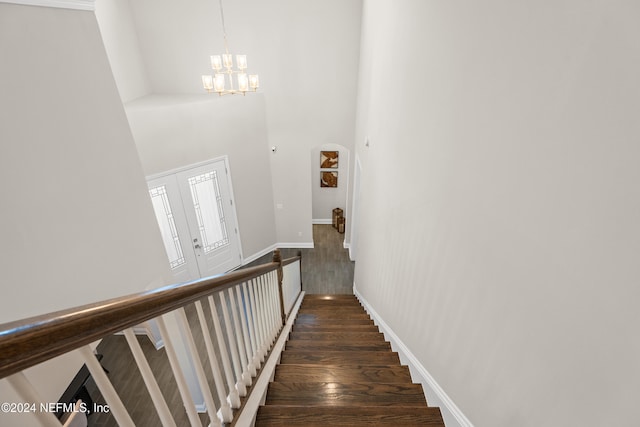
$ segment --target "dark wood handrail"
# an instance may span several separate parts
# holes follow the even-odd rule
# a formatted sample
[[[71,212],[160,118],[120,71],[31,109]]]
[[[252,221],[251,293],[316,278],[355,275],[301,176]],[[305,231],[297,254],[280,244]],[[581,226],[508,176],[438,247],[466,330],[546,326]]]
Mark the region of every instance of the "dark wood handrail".
[[[7,323],[0,325],[0,379],[13,374],[117,332],[185,306],[211,294],[250,280],[277,269],[280,264],[273,262],[190,282],[167,286],[143,292]],[[287,264],[300,260],[300,255],[283,261]]]
[[[282,265],[283,267],[292,263],[296,262],[296,261],[301,259],[301,255],[299,253],[299,255],[286,259],[282,261]]]

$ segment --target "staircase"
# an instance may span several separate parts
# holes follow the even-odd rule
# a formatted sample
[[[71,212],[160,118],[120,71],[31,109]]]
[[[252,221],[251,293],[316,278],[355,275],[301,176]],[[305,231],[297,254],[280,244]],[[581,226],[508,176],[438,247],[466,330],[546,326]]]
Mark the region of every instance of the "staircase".
[[[303,301],[273,380],[269,385],[265,404],[258,409],[255,426],[279,426],[283,425],[300,426],[360,426],[383,425],[422,426],[445,426],[439,408],[427,406],[421,385],[412,383],[408,368],[401,365],[398,355],[391,348],[354,295],[334,295],[328,296],[306,295]]]

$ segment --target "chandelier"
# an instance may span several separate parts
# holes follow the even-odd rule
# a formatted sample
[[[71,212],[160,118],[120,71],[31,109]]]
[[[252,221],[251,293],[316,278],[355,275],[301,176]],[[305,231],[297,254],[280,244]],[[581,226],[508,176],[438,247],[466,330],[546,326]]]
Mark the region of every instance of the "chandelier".
[[[259,86],[259,79],[258,75],[248,75],[246,71],[247,67],[247,62],[246,55],[236,55],[236,69],[234,69],[233,59],[233,55],[229,53],[222,3],[222,0],[219,0],[220,12],[224,41],[225,53],[221,55],[211,55],[211,64],[212,68],[215,72],[214,76],[208,75],[203,75],[202,80],[204,88],[208,93],[216,92],[221,96],[229,94],[240,94],[244,95],[249,91],[255,92]],[[234,87],[234,79],[238,85]]]

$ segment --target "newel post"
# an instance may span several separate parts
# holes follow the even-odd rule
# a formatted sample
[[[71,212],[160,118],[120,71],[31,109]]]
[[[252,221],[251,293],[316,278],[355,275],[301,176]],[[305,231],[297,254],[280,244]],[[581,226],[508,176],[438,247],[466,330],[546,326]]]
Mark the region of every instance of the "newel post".
[[[280,308],[282,319],[283,325],[286,321],[286,315],[284,306],[283,283],[283,276],[282,259],[281,254],[279,249],[275,249],[273,255],[273,261],[279,264],[277,268],[278,288],[279,294]]]

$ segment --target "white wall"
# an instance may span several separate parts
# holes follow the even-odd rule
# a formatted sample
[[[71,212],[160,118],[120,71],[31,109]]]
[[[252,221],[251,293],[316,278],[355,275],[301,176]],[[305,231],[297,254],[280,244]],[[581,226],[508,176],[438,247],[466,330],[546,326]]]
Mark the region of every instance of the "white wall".
[[[234,190],[243,254],[246,259],[276,243],[273,194],[271,186],[270,152],[266,132],[264,96],[260,93],[253,96],[221,98],[217,95],[206,95],[178,96],[153,95],[127,104],[126,111],[146,175],[151,175],[225,155],[229,156],[230,171]]]
[[[362,203],[355,281],[358,289],[464,413],[476,426],[575,426],[636,425],[640,412],[633,399],[640,394],[640,342],[637,335],[640,270],[637,258],[640,251],[639,190],[640,129],[636,115],[640,108],[640,31],[635,18],[640,12],[638,2],[561,0],[550,6],[537,2],[484,1],[366,0],[356,147],[363,164]],[[370,148],[363,148],[364,136],[370,136]]]
[[[139,291],[151,284],[163,285],[169,276],[165,256],[134,143],[110,68],[93,12],[25,6],[0,3],[0,49],[4,66],[0,68],[0,189],[2,208],[0,212],[0,233],[2,237],[0,323]],[[31,375],[46,400],[56,401],[80,366],[77,361],[67,361]],[[0,384],[0,397],[8,401],[6,384],[3,380]],[[0,424],[7,426],[15,424],[2,418]],[[30,424],[23,417],[17,425]]]
[[[278,146],[277,154],[270,157],[274,203],[282,208],[275,210],[276,242],[295,245],[312,243],[312,219],[311,172],[308,156],[311,148],[327,143],[337,142],[349,148],[353,140],[360,29],[361,0],[317,0],[309,1],[279,0],[267,2],[252,0],[238,0],[223,3],[230,52],[247,54],[250,73],[259,73],[265,108],[268,146]],[[138,44],[152,93],[177,95],[202,94],[201,74],[211,74],[209,56],[224,51],[218,4],[207,0],[195,0],[188,4],[142,0],[130,2],[131,18],[135,24],[135,31],[120,32],[120,21],[117,14],[99,14],[105,39],[114,68],[136,75],[140,67],[130,66],[128,54],[131,50],[123,38],[128,37]],[[255,126],[252,116],[245,116],[249,127]],[[148,150],[140,152],[144,164]],[[104,0],[98,0],[98,11],[102,9]],[[224,97],[220,102],[229,103],[232,98]],[[248,101],[253,95],[248,95],[241,100]],[[120,85],[121,76],[115,73]],[[123,94],[124,101],[131,98]]]
[[[97,0],[95,4],[95,13],[99,24],[102,37],[107,50],[109,61],[123,103],[149,94],[151,90],[145,65],[142,59],[138,38],[130,7],[129,0]]]
[[[278,155],[271,157],[275,203],[283,205],[283,209],[276,210],[276,221],[279,242],[312,242],[312,198],[310,189],[314,183],[308,159],[310,149],[319,145],[337,143],[351,149],[353,139],[359,53],[361,0],[341,0],[298,2],[294,0],[282,0],[266,6],[283,14],[264,30],[263,34],[272,34],[264,40],[279,40],[278,47],[270,43],[262,51],[269,54],[262,61],[265,71],[260,71],[264,76],[265,92],[268,102],[268,127],[270,143],[278,147]]]
[[[311,175],[312,197],[312,212],[314,222],[332,221],[332,212],[334,208],[340,208],[344,211],[343,215],[346,215],[346,206],[349,181],[349,164],[350,166],[349,151],[344,146],[337,144],[325,144],[321,146],[315,147],[311,150]],[[321,171],[320,164],[320,151],[339,151],[338,163],[338,167],[330,170],[333,172],[338,172],[338,188],[320,187],[320,180]],[[329,171],[329,169],[323,169],[323,171]]]

